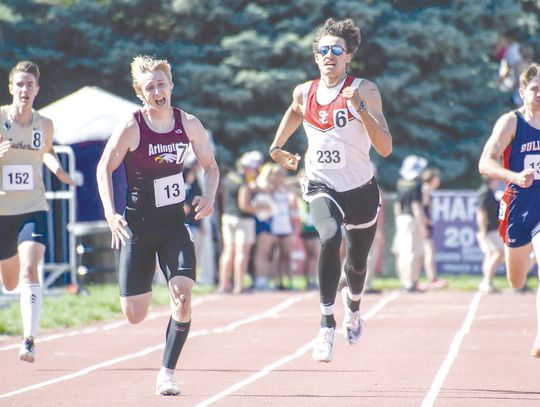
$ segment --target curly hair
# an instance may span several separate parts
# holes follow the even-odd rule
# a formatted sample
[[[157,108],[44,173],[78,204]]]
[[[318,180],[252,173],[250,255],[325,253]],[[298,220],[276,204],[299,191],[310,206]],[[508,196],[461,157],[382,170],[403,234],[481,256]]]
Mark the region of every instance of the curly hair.
[[[325,22],[317,31],[315,36],[315,40],[313,44],[313,52],[316,54],[319,40],[324,36],[328,35],[341,38],[345,41],[347,52],[354,56],[360,46],[361,38],[360,28],[354,24],[354,23],[351,19],[347,19],[336,21],[332,18],[328,18]]]
[[[533,78],[540,76],[540,65],[536,63],[532,63],[534,64],[529,65],[521,74],[519,78],[520,86],[522,88],[526,88],[528,84],[532,81]]]

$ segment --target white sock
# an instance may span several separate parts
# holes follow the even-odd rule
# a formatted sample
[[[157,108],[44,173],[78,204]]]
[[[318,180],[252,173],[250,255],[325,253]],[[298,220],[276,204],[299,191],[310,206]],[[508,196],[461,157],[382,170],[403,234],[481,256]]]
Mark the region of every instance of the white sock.
[[[334,304],[329,305],[325,305],[321,303],[320,302],[320,306],[321,314],[326,316],[334,314]]]
[[[361,298],[361,293],[359,294],[353,294],[347,286],[347,294],[350,300],[351,299],[353,301],[359,301]]]
[[[35,337],[38,329],[43,299],[41,287],[39,283],[31,283],[29,284],[21,284],[20,295],[20,304],[21,316],[23,327],[23,337]]]

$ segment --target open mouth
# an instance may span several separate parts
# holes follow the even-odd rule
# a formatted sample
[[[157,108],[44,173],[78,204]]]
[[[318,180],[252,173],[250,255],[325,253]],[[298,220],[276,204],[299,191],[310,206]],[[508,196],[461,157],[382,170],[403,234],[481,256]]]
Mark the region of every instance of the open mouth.
[[[166,100],[163,96],[163,98],[159,99],[156,100],[156,105],[162,107],[166,105]]]

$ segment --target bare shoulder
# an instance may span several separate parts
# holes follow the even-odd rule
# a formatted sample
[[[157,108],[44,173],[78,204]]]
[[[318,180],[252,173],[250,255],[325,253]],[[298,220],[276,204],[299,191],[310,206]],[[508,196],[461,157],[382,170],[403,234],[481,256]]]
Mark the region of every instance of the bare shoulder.
[[[140,137],[140,130],[139,125],[133,115],[132,115],[123,121],[118,124],[114,131],[111,139],[113,143],[119,145],[123,145],[129,148],[130,152],[136,149],[139,143]]]
[[[377,85],[372,81],[367,79],[362,79],[358,86],[359,92],[363,95],[368,96],[371,94],[375,94],[380,95],[379,89]]]
[[[305,93],[309,91],[309,87],[311,86],[312,81],[308,81],[297,85],[294,89],[293,92],[293,103],[295,103],[300,106],[303,105],[303,97]]]
[[[508,127],[513,127],[517,126],[517,116],[515,112],[514,111],[510,111],[506,113],[505,113],[498,118],[496,126],[497,125],[504,128]]]
[[[53,127],[53,122],[50,118],[43,116],[41,116],[41,125],[42,127],[46,132],[51,131],[53,130],[54,126]]]
[[[204,128],[200,120],[194,115],[186,112],[182,110],[181,113],[182,122],[188,136],[192,140],[198,137],[202,134],[204,135]]]

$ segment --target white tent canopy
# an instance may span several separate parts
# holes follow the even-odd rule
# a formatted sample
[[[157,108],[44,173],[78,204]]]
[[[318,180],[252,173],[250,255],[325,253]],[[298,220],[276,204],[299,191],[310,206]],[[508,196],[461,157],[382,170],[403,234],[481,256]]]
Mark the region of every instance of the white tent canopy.
[[[52,119],[55,128],[54,139],[55,144],[73,144],[88,141],[108,139],[117,125],[140,107],[140,105],[117,96],[98,87],[86,86],[73,93],[62,98],[39,110],[42,115]]]

